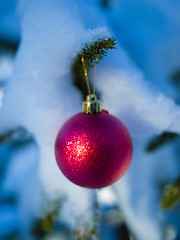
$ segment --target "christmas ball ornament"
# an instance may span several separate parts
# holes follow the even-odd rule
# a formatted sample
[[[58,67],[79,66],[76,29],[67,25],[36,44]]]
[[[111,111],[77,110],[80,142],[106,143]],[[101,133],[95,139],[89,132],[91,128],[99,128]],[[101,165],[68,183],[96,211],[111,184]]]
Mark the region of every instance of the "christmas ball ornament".
[[[57,163],[61,171],[70,181],[80,186],[94,189],[106,187],[114,183],[124,175],[130,165],[132,157],[132,141],[129,132],[121,121],[106,111],[101,109],[101,102],[98,101],[95,94],[87,95],[86,101],[83,104],[83,112],[71,117],[61,128],[57,136],[55,146],[55,154]]]

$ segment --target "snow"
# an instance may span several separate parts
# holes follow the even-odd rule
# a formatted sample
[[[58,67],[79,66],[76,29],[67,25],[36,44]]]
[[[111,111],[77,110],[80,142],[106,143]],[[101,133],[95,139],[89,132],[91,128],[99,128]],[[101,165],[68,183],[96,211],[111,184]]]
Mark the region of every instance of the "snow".
[[[13,157],[3,185],[4,191],[14,191],[19,196],[20,204],[19,214],[21,219],[29,219],[24,227],[26,229],[32,218],[38,214],[38,208],[41,197],[41,191],[54,200],[61,194],[68,197],[62,213],[62,219],[74,227],[76,218],[83,215],[87,222],[91,217],[91,207],[92,191],[78,187],[67,180],[58,169],[54,155],[54,144],[57,133],[64,122],[73,115],[81,111],[81,93],[73,84],[73,78],[71,72],[71,67],[75,56],[81,49],[84,43],[96,40],[100,37],[106,38],[111,34],[119,39],[118,50],[112,50],[109,55],[97,68],[96,84],[101,96],[103,107],[123,121],[134,138],[134,155],[133,162],[126,176],[115,184],[113,188],[127,223],[138,240],[161,240],[162,231],[164,222],[164,216],[158,205],[160,198],[157,183],[177,178],[179,171],[178,164],[172,145],[150,155],[144,151],[145,143],[147,137],[167,131],[180,133],[180,108],[173,99],[173,87],[167,80],[171,72],[178,68],[177,59],[178,54],[173,54],[178,47],[178,37],[175,43],[178,33],[169,38],[164,38],[171,33],[171,28],[166,25],[170,18],[171,26],[178,30],[179,18],[174,16],[171,11],[168,11],[167,5],[153,2],[145,1],[143,5],[138,1],[123,1],[113,14],[106,13],[107,18],[103,17],[104,12],[100,8],[96,1],[80,1],[80,10],[75,0],[60,1],[56,0],[25,0],[19,2],[18,10],[20,15],[21,25],[21,42],[14,63],[14,70],[6,85],[0,113],[0,132],[20,126],[24,127],[33,135],[35,142],[23,150],[18,150]],[[31,203],[31,198],[25,184],[26,182],[36,197]],[[171,57],[172,67],[164,57],[164,53]],[[144,8],[148,11],[149,15],[143,13]],[[159,22],[160,34],[157,28]],[[132,58],[137,62],[137,67]],[[159,12],[165,14],[159,16]],[[153,20],[152,16],[157,16]],[[153,40],[149,38],[153,35]]]
[[[38,167],[39,169],[38,160],[38,149],[36,144],[32,140],[31,142],[27,142],[19,144],[14,148],[12,152],[11,163],[4,177],[4,180],[1,188],[1,192],[5,197],[7,193],[15,196],[19,204],[16,210],[19,220],[21,232],[23,228],[24,235],[30,228],[30,224],[33,219],[39,215],[39,211],[41,199],[41,191],[39,178],[38,173]],[[11,224],[7,222],[6,226],[8,223],[11,227]]]
[[[171,98],[166,97],[162,92],[158,92],[157,89],[150,88],[145,82],[141,73],[137,71],[135,73],[135,69],[129,68],[127,73],[125,69],[119,70],[111,67],[105,66],[103,67],[105,68],[97,70],[97,85],[99,90],[100,88],[102,95],[102,100],[104,108],[105,108],[118,117],[125,123],[129,130],[132,135],[137,137],[145,137],[160,133],[163,131],[166,131],[180,133],[180,125],[179,121],[180,115],[180,109]],[[121,55],[119,53],[119,58]]]
[[[180,168],[178,162],[179,160],[174,151],[170,143],[165,149],[164,147],[150,154],[144,151],[146,144],[143,139],[135,139],[134,144],[134,149],[135,149],[132,163],[126,175],[119,181],[112,186],[118,198],[119,204],[121,209],[124,214],[126,220],[132,231],[139,240],[162,239],[162,232],[164,231],[159,231],[159,229],[164,229],[167,219],[166,212],[163,212],[160,207],[161,194],[159,188],[166,182],[175,180],[179,176]]]
[[[0,108],[2,106],[2,102],[3,94],[3,88],[1,86],[0,91]]]
[[[150,240],[152,239],[157,240],[161,239],[161,234],[159,230],[160,227],[158,221],[154,221],[154,219],[149,216],[146,212],[142,212],[147,209],[147,206],[145,206],[145,203],[142,203],[143,199],[142,200],[140,206],[138,213],[134,211],[130,202],[129,203],[130,195],[130,194],[128,190],[129,189],[129,185],[125,177],[122,180],[117,182],[113,187],[117,194],[118,200],[119,198],[119,203],[125,218],[134,236],[139,240],[143,240],[145,239]]]
[[[72,62],[75,56],[80,49],[83,43],[91,41],[100,36],[110,36],[106,28],[101,28],[93,30],[86,30],[82,27],[76,7],[76,3],[72,1],[61,2],[41,1],[27,1],[24,5],[25,9],[20,11],[24,11],[21,16],[22,20],[22,40],[16,57],[13,75],[8,81],[0,114],[1,116],[0,129],[4,131],[19,126],[25,127],[35,138],[40,149],[40,157],[39,170],[43,191],[55,199],[60,191],[68,197],[69,215],[66,212],[66,218],[69,217],[68,222],[71,222],[72,216],[84,214],[87,212],[87,220],[89,216],[88,212],[91,206],[91,191],[83,189],[73,184],[66,179],[59,170],[56,163],[54,155],[54,144],[57,133],[62,124],[72,115],[81,111],[81,100],[80,93],[72,84],[71,68]],[[81,202],[79,202],[79,196],[81,196]],[[75,7],[69,8],[70,4]],[[63,9],[60,15],[59,10]],[[40,40],[42,42],[39,47]],[[17,116],[13,118],[10,116]]]
[[[13,66],[14,58],[12,54],[2,53],[0,55],[0,84],[3,85],[6,81],[6,80],[10,78],[12,74]]]
[[[161,1],[147,0],[142,2],[141,0],[129,1],[123,1],[112,11],[108,15],[108,19],[112,26],[115,32],[119,33],[117,36],[123,47],[128,50],[131,57],[143,71],[148,81],[152,81],[156,85],[167,95],[171,97],[176,98],[175,88],[171,81],[171,75],[180,68],[179,57],[180,38],[179,29],[180,19],[178,14],[180,5],[178,1],[170,2],[172,1]]]

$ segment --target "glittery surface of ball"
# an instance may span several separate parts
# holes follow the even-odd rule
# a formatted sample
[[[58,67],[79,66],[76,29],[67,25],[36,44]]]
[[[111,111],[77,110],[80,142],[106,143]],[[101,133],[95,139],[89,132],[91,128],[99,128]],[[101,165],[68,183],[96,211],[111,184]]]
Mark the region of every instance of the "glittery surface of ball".
[[[94,114],[89,114],[79,113],[68,120],[61,128],[57,136],[55,146],[55,154],[57,163],[63,174],[72,182],[80,186],[93,189],[105,187],[111,185],[124,175],[130,165],[132,157],[132,142],[128,131],[122,122],[104,110],[100,113]]]

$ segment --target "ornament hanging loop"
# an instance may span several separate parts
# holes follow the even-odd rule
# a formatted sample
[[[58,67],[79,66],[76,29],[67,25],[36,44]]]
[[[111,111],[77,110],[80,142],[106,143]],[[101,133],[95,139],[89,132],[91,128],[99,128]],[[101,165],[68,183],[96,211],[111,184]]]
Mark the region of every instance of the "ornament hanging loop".
[[[95,63],[94,77],[93,88],[93,94],[91,94],[90,87],[87,74],[87,70],[85,66],[84,57],[81,58],[81,59],[83,67],[85,77],[88,90],[88,94],[86,98],[86,101],[83,102],[83,107],[82,112],[86,114],[90,114],[99,113],[102,111],[101,103],[102,102],[98,100],[95,94],[95,82],[96,70],[96,66],[98,58],[96,58]]]
[[[96,71],[96,65],[98,60],[98,56],[95,61],[94,75],[93,88],[93,93],[95,96],[95,85]]]
[[[81,58],[81,59],[83,67],[85,77],[88,90],[88,94],[91,95],[90,87],[88,79],[87,70],[85,66],[84,57]]]

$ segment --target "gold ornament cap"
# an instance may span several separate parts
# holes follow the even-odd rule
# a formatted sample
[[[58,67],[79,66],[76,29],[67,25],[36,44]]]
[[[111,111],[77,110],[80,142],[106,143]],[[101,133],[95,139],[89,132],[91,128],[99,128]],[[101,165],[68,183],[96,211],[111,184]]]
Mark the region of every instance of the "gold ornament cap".
[[[101,105],[101,101],[98,100],[95,94],[89,94],[91,95],[87,95],[86,99],[87,100],[83,102],[83,110],[82,108],[83,113],[88,114],[100,113],[102,110]]]

